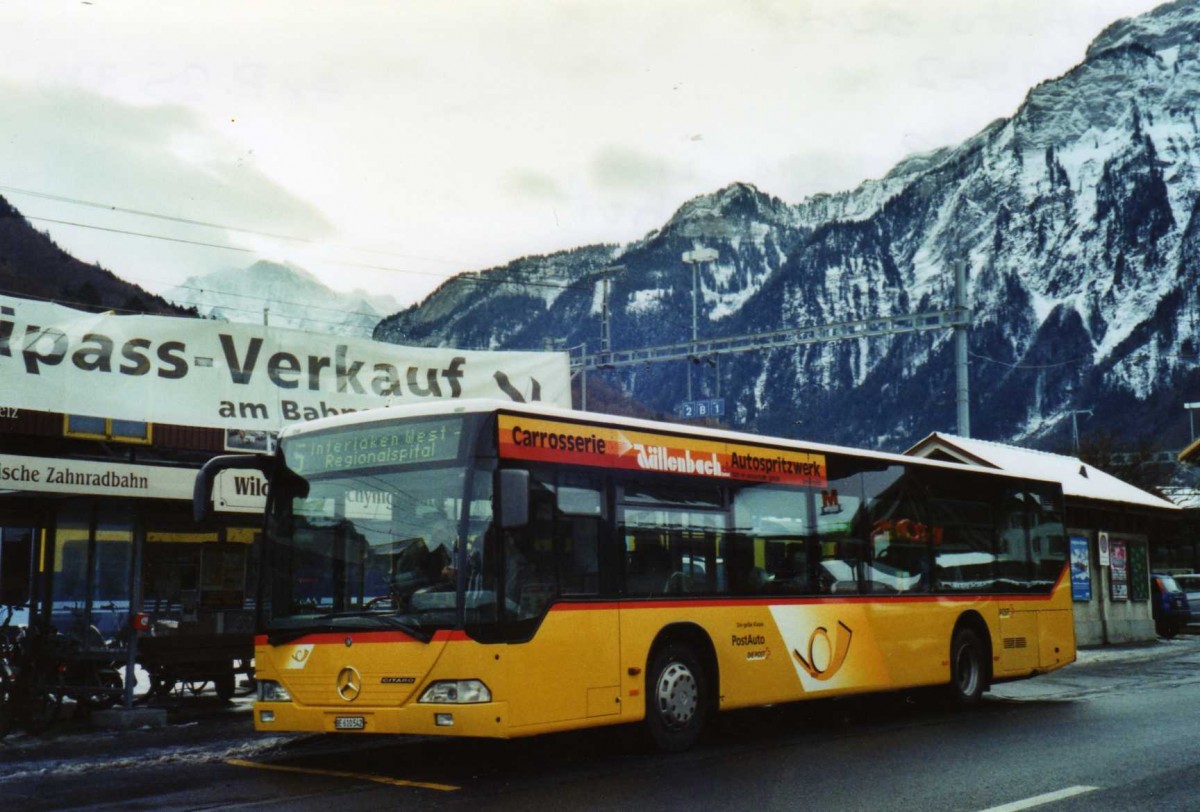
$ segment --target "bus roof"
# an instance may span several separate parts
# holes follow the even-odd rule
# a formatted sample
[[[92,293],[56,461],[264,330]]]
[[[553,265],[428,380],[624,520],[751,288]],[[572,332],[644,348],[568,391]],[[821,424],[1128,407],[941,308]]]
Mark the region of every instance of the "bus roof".
[[[1014,478],[1014,473],[989,467],[928,459],[896,453],[879,451],[685,424],[569,409],[539,402],[521,403],[497,399],[431,399],[414,404],[393,405],[347,413],[289,425],[281,431],[280,438],[284,439],[309,433],[411,418],[498,413],[521,414],[617,428],[663,433],[821,453],[832,453],[961,472],[966,467],[975,472],[995,476]],[[1037,475],[1020,474],[1019,478],[1061,485],[1056,479]]]

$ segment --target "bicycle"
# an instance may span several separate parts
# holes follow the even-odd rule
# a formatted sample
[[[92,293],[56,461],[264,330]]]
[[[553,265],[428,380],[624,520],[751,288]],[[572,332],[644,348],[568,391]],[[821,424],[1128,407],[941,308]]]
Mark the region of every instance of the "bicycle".
[[[0,628],[0,697],[0,738],[17,726],[34,735],[44,732],[57,718],[64,697],[63,682],[66,669],[61,662],[41,656],[48,633],[43,623],[31,617],[28,627],[13,630],[11,620],[16,608],[10,605]],[[49,629],[49,635],[54,635],[53,629]]]
[[[14,612],[14,607],[8,606],[4,621],[0,625],[0,739],[10,732],[13,722],[13,712],[11,700],[15,673],[12,661],[14,656],[15,648],[15,635],[10,635],[10,626],[11,618]]]
[[[76,616],[67,633],[54,633],[47,639],[46,656],[57,665],[62,674],[62,690],[65,696],[73,700],[82,708],[88,711],[104,709],[116,705],[124,691],[124,685],[116,655],[122,649],[124,625],[119,621],[113,624],[117,631],[116,638],[107,639],[95,623],[84,624],[82,617]],[[117,608],[112,602],[102,608],[116,616]]]

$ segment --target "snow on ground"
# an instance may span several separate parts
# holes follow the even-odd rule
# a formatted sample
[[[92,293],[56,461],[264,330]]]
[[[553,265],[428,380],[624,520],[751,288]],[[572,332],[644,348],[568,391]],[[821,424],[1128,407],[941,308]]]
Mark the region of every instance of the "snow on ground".
[[[127,737],[116,741],[111,739],[111,734],[78,734],[87,741],[87,748],[81,747],[78,752],[41,759],[25,760],[9,764],[4,762],[5,750],[0,745],[0,786],[9,781],[48,776],[76,775],[117,768],[159,766],[180,763],[193,764],[218,762],[234,759],[251,759],[269,752],[291,741],[293,737],[277,736],[257,736],[247,739],[223,740],[201,744],[185,744],[149,748],[139,747]],[[104,740],[97,742],[98,736],[105,736]]]

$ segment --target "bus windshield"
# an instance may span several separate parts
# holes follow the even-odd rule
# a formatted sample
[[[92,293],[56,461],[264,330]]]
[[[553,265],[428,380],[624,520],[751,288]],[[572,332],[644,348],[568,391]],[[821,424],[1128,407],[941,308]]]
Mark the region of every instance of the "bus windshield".
[[[269,566],[263,605],[266,630],[277,639],[325,630],[400,629],[425,640],[436,630],[456,627],[462,619],[462,598],[472,573],[478,570],[480,541],[490,526],[492,510],[490,469],[474,473],[463,460],[462,420],[450,419],[354,429],[345,433],[301,435],[282,441],[286,470],[274,478],[272,509],[267,526]],[[487,600],[477,588],[472,594],[477,606]]]

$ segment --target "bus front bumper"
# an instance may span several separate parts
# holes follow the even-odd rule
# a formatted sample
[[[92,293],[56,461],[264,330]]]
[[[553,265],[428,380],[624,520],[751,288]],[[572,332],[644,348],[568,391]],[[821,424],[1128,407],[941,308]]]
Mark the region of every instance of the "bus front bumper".
[[[300,732],[367,733],[503,738],[509,736],[507,704],[497,702],[472,704],[414,704],[396,708],[390,707],[366,706],[360,708],[319,706],[303,706],[287,702],[255,702],[253,710],[255,729],[261,732]]]

